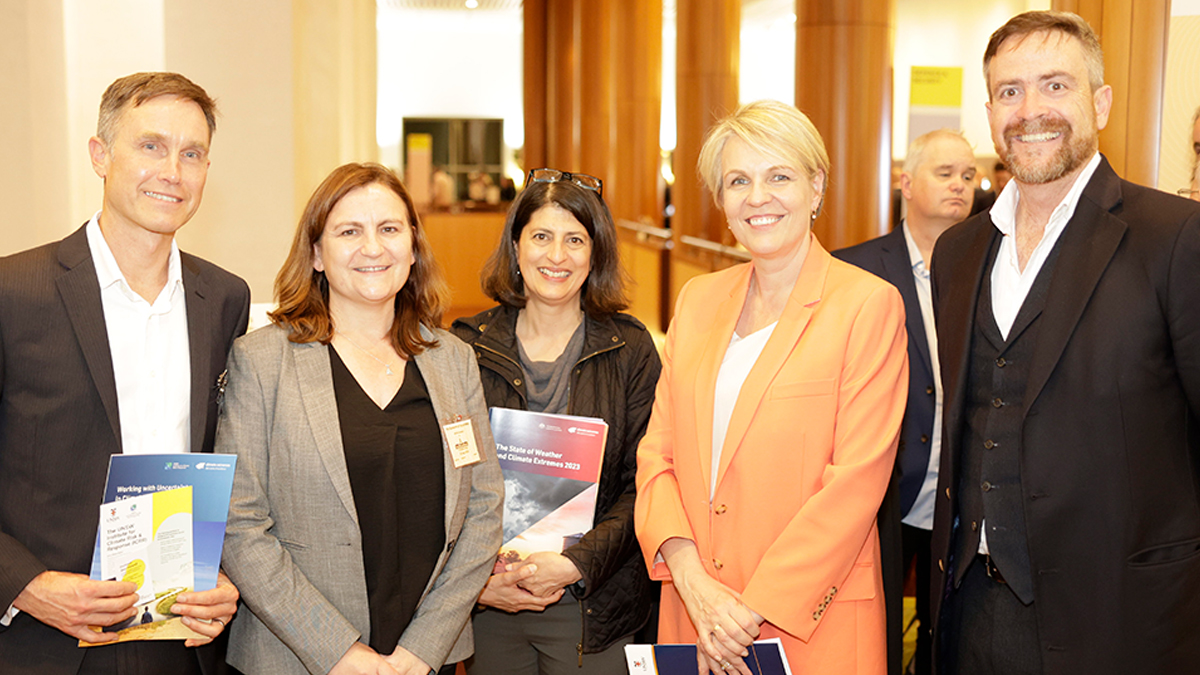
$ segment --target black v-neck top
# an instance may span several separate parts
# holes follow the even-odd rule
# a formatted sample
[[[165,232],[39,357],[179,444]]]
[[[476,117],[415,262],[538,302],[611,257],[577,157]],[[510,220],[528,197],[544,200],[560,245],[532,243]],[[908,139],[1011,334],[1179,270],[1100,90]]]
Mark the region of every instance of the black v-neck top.
[[[345,457],[360,527],[370,615],[369,647],[382,654],[391,654],[414,614],[444,545],[445,480],[440,429],[425,383],[413,359],[407,362],[403,384],[389,404],[382,411],[364,391],[331,345],[329,352]]]

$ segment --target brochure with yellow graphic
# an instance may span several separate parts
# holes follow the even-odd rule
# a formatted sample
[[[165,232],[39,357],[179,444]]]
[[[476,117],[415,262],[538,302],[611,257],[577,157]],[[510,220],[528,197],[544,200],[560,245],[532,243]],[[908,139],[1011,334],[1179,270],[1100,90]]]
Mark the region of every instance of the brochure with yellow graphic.
[[[90,577],[97,580],[127,580],[138,584],[137,615],[126,622],[93,630],[118,633],[118,641],[204,638],[184,625],[181,618],[170,611],[178,595],[191,590],[205,591],[216,587],[237,456],[198,454],[112,455],[103,497]],[[81,641],[79,646],[94,646]]]

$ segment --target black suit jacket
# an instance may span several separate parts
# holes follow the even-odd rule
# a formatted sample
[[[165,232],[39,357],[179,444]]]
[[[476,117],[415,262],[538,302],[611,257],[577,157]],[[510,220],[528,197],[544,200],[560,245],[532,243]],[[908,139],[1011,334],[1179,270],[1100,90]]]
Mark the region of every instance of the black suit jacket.
[[[898,226],[888,234],[861,244],[834,252],[834,256],[872,273],[891,283],[899,290],[905,307],[908,338],[909,388],[895,471],[880,510],[879,519],[883,579],[887,612],[888,646],[888,673],[894,675],[902,672],[902,662],[904,561],[900,529],[902,517],[910,510],[924,481],[928,468],[936,401],[934,377],[927,338],[908,251],[902,228]]]
[[[7,609],[25,586],[44,570],[89,573],[109,457],[121,451],[120,425],[114,376],[98,280],[83,227],[61,241],[0,259],[0,610]],[[234,339],[246,331],[250,291],[243,280],[192,255],[181,254],[191,360],[191,444],[194,451],[212,452],[217,414],[216,383]],[[8,628],[0,628],[0,672],[76,673],[83,654],[74,639],[22,612]]]
[[[1025,389],[1020,454],[1022,496],[1044,673],[1193,673],[1200,661],[1200,401],[1200,204],[1121,180],[1103,159],[1061,236],[1061,252],[1053,272]],[[940,359],[946,400],[943,447],[933,541],[935,622],[948,575],[959,562],[950,559],[959,487],[958,481],[972,325],[989,246],[999,235],[987,211],[950,230],[936,244],[933,270]]]

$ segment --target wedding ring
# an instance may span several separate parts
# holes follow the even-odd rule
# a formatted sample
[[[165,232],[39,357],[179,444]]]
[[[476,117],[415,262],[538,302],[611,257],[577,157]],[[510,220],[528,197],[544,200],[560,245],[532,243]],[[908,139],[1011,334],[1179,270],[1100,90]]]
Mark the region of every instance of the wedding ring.
[[[225,620],[218,617],[216,617],[211,621],[219,622],[222,626],[223,628],[226,624]]]
[[[727,671],[732,670],[732,664],[726,660],[724,660],[719,664],[722,670]]]

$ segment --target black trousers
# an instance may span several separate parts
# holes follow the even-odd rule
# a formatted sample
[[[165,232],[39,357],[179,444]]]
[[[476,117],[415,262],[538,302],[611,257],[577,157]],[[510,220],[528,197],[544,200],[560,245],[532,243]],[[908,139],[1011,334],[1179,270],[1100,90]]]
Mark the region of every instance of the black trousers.
[[[989,576],[982,557],[977,556],[970,564],[960,587],[952,590],[944,601],[939,634],[939,671],[941,675],[1041,675],[1041,651],[1034,605],[1023,605],[1006,584]]]
[[[914,661],[916,675],[932,675],[932,654],[933,634],[930,608],[931,531],[913,527],[903,524],[901,530],[904,565],[904,575],[906,579],[915,565],[916,593],[916,617],[919,623],[918,635]]]

